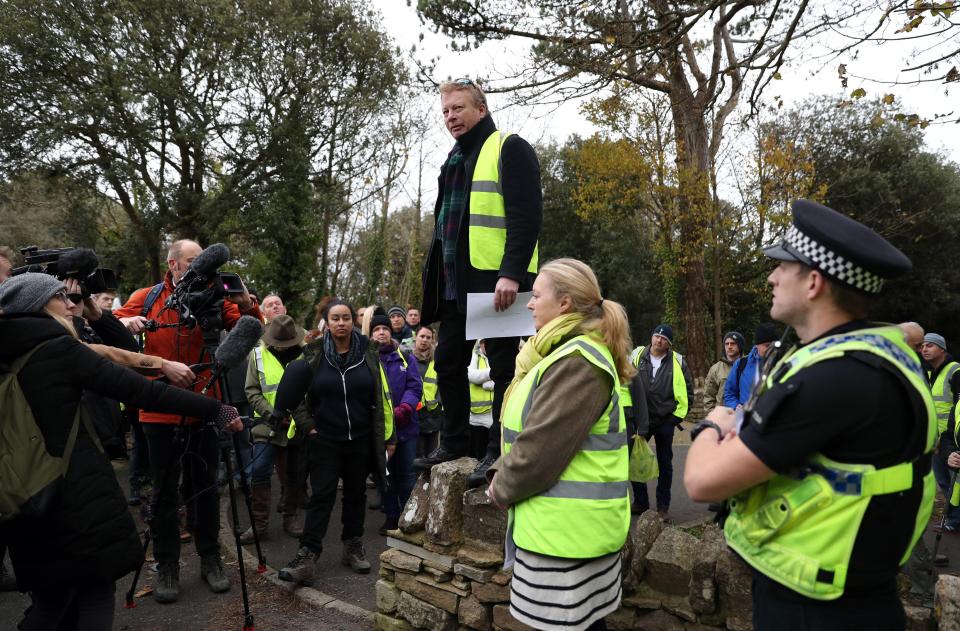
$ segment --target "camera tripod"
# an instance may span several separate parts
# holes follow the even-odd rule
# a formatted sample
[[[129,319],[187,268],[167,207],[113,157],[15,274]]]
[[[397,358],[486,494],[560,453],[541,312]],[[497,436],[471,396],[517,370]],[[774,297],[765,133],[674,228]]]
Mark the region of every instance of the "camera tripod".
[[[253,515],[251,495],[241,455],[238,436],[235,432],[229,436],[223,435],[218,436],[220,457],[226,465],[233,533],[238,561],[244,616],[243,631],[254,631],[254,621],[250,608],[245,566],[243,562],[243,549],[240,540],[241,532],[237,502],[235,473],[231,459],[231,446],[241,469],[238,476],[240,489],[244,496],[249,520],[253,524]],[[159,515],[155,508],[159,497],[164,493],[167,484],[176,484],[177,480],[171,480],[170,472],[174,470],[175,460],[185,454],[186,428],[186,416],[182,416],[174,431],[172,450],[162,478],[154,495],[144,534],[143,550],[145,555],[154,536],[154,520],[171,517],[168,515]],[[200,392],[204,396],[212,386],[218,386],[221,401],[232,400],[224,368],[218,365]],[[205,352],[211,359],[215,358],[219,331],[204,331]],[[142,569],[142,563],[135,573],[130,587],[126,594],[124,608],[136,608],[134,596]],[[256,528],[252,528],[258,561],[257,573],[264,573],[267,567]],[[220,485],[215,483],[211,488],[193,489],[193,495],[185,500],[188,503],[205,493],[211,492]],[[210,431],[218,431],[214,428],[207,427]]]

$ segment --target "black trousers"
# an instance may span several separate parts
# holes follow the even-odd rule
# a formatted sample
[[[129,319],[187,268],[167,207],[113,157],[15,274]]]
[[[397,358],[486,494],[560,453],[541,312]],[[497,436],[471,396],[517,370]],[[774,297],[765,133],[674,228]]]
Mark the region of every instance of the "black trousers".
[[[31,591],[31,605],[17,628],[21,631],[111,631],[113,623],[116,585],[111,583],[87,585],[67,588],[36,590]]]
[[[218,433],[214,427],[196,423],[179,428],[173,424],[145,423],[143,427],[149,448],[149,454],[154,487],[151,528],[153,539],[154,556],[159,563],[178,563],[180,556],[180,534],[178,512],[180,502],[179,481],[182,470],[185,482],[184,488],[189,509],[196,550],[201,557],[220,553],[218,539],[220,523],[217,472],[219,461],[219,446]],[[178,440],[177,432],[182,432]]]
[[[793,594],[769,580],[755,575],[752,584],[753,608],[753,622],[755,631],[902,631],[907,627],[904,610],[895,588],[878,594],[854,598],[845,597],[837,601],[816,601]]]
[[[332,441],[316,435],[307,436],[300,455],[305,458],[312,492],[307,508],[303,534],[299,543],[318,554],[322,551],[323,543],[336,497],[338,479],[343,481],[341,521],[342,525],[341,541],[363,536],[366,505],[366,480],[372,457],[372,444],[369,436],[349,441]]]
[[[444,301],[440,310],[441,320],[435,359],[439,393],[444,407],[444,414],[441,435],[442,446],[449,452],[460,455],[467,455],[470,447],[470,428],[469,424],[470,398],[467,370],[471,359],[474,341],[465,339],[466,315],[459,312],[456,301]],[[494,382],[493,423],[490,429],[487,450],[488,455],[499,455],[501,434],[499,418],[504,395],[515,373],[515,362],[519,346],[519,337],[493,338],[485,340],[486,352],[491,371],[491,378]]]

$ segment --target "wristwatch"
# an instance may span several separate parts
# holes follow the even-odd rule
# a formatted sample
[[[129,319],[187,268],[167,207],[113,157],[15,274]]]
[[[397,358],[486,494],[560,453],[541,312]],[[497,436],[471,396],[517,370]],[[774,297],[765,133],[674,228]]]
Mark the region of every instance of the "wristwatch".
[[[718,435],[718,442],[723,436],[723,432],[719,425],[710,420],[704,419],[697,423],[691,431],[691,442],[696,439],[699,434],[706,429],[715,429]]]

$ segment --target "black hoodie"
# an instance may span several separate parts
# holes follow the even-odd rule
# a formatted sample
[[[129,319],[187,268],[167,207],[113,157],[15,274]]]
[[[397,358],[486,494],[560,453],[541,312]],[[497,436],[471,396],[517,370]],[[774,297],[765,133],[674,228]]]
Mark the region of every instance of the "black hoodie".
[[[142,561],[142,546],[111,464],[81,427],[56,506],[41,520],[15,519],[0,526],[0,541],[7,542],[21,591],[111,582],[134,570]],[[43,342],[48,342],[31,357],[18,376],[19,383],[45,441],[49,454],[62,455],[73,419],[85,389],[146,409],[209,418],[217,414],[220,406],[217,401],[146,378],[106,360],[71,336],[59,322],[43,314],[0,315],[0,363],[8,364]]]

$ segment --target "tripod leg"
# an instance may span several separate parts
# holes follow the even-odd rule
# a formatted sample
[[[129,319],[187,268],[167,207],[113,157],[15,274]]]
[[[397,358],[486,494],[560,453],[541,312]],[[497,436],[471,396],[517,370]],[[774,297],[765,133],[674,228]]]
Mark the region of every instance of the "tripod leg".
[[[266,572],[266,564],[264,555],[261,547],[259,535],[256,528],[252,505],[251,492],[247,478],[247,474],[243,471],[239,440],[238,435],[234,433],[231,437],[234,450],[238,463],[241,463],[241,469],[239,477],[241,489],[243,493],[253,536],[258,559],[258,564],[257,573],[260,574]],[[229,454],[225,454],[224,458],[229,458]]]
[[[136,603],[134,599],[135,592],[143,567],[143,563],[141,563],[136,570],[133,577],[130,588],[126,593],[125,598],[124,608],[131,609],[136,607]],[[145,559],[151,539],[151,531],[149,525],[144,532],[143,554]]]
[[[253,616],[250,610],[245,568],[243,560],[243,549],[240,539],[240,530],[239,515],[235,492],[234,472],[230,457],[229,447],[222,445],[221,450],[221,455],[226,464],[232,522],[232,528],[236,547],[244,612],[244,620],[243,631],[254,631],[254,625]],[[245,477],[241,474],[241,480]]]

